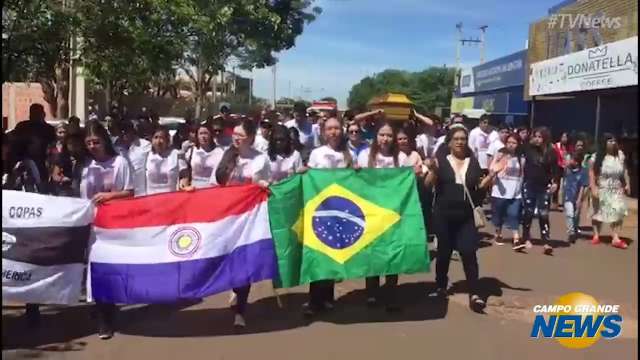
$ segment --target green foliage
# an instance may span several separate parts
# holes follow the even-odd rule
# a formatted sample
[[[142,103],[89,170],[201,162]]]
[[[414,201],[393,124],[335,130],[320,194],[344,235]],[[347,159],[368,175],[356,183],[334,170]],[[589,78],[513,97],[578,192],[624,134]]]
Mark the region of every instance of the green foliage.
[[[419,72],[409,72],[391,69],[386,70],[372,77],[366,77],[357,84],[353,86],[349,94],[348,103],[349,108],[359,111],[367,110],[367,104],[373,97],[382,95],[388,92],[396,92],[405,94],[414,102],[417,110],[421,112],[433,112],[437,106],[444,107],[449,106],[454,86],[455,70],[451,68],[431,67]]]

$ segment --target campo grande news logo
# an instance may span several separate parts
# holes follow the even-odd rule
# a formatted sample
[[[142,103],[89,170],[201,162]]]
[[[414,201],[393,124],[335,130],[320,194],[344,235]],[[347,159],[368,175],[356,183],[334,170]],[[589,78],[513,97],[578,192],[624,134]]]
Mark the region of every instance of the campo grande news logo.
[[[562,296],[552,305],[534,305],[533,310],[536,315],[530,338],[545,339],[554,338],[562,345],[568,348],[579,349],[590,347],[602,337],[609,340],[617,337],[621,334],[623,318],[620,314],[620,305],[600,304],[592,296],[578,292],[574,292]]]

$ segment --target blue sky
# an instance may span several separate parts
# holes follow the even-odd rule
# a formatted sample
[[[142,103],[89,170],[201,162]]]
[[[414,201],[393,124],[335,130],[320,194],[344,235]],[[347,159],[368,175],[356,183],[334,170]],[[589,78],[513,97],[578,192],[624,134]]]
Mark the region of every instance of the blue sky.
[[[280,60],[277,69],[277,98],[284,96],[312,100],[327,96],[337,97],[341,108],[346,106],[346,101],[351,87],[365,77],[389,68],[416,71],[432,66],[453,66],[455,62],[456,23],[461,21],[463,25],[463,36],[477,38],[480,34],[477,26],[488,25],[486,36],[486,61],[524,49],[528,34],[529,24],[546,16],[549,8],[557,4],[560,0],[513,1],[499,0],[316,0],[315,4],[323,8],[323,13],[305,29],[304,33],[297,39],[295,47],[278,55]],[[267,99],[272,99],[272,69],[268,68],[242,74],[254,77],[254,95]],[[479,63],[479,47],[464,46],[460,57],[462,66],[471,66]]]

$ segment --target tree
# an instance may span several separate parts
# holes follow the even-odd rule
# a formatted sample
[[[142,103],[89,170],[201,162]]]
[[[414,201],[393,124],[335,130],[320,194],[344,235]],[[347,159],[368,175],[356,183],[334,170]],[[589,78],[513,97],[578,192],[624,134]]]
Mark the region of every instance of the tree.
[[[65,117],[68,110],[68,85],[70,57],[70,44],[69,39],[78,23],[78,18],[65,7],[62,1],[20,0],[8,0],[3,3],[2,23],[3,27],[2,46],[2,63],[3,81],[36,81],[41,84],[45,98],[54,117]]]
[[[238,61],[241,69],[261,68],[275,64],[273,53],[293,47],[297,36],[304,30],[304,25],[314,20],[321,11],[317,6],[309,10],[313,0],[276,0],[272,1],[252,0],[236,0],[204,1],[194,0],[189,3],[190,20],[187,32],[187,48],[180,68],[194,81],[196,101],[196,117],[199,117],[205,95],[218,72],[223,71],[228,60],[232,57]]]
[[[389,69],[382,72],[373,77],[365,77],[357,84],[353,86],[349,94],[348,103],[349,108],[358,111],[363,111],[367,109],[367,104],[373,97],[382,95],[388,92],[397,92],[406,94],[414,103],[417,110],[424,112],[433,112],[437,106],[445,107],[450,104],[454,83],[455,70],[442,67],[431,67],[423,71],[414,73],[398,70]]]

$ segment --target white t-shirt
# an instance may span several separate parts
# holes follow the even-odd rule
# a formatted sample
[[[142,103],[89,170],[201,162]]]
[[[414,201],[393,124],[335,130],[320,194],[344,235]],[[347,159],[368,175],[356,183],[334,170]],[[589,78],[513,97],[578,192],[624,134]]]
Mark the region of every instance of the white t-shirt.
[[[374,168],[391,168],[396,167],[394,161],[393,156],[383,156],[382,154],[378,153],[375,160]],[[359,167],[364,168],[369,167],[369,162],[370,148],[364,150],[358,155],[357,162]],[[401,152],[398,155],[398,167],[407,166],[407,155]]]
[[[277,154],[275,161],[270,161],[271,182],[275,183],[284,179],[294,174],[303,167],[303,164],[301,156],[299,152],[294,150],[294,151],[290,156],[285,158]]]
[[[187,153],[186,161],[190,163],[192,179],[191,185],[196,188],[203,188],[211,186],[209,180],[217,168],[225,152],[221,148],[217,147],[208,152],[201,148],[192,147],[192,150]]]
[[[134,189],[134,181],[131,167],[128,161],[123,156],[117,155],[106,161],[100,162],[92,159],[82,170],[80,185],[80,198],[90,199],[99,192],[116,192]]]
[[[229,178],[226,185],[234,185],[241,184],[256,183],[259,181],[270,181],[270,165],[269,158],[264,154],[254,149],[253,148],[251,154],[247,157],[237,156],[236,165]],[[213,171],[209,180],[209,183],[213,185],[219,185],[217,181],[215,171]]]
[[[307,148],[310,149],[314,147],[313,128],[313,124],[306,119],[301,127],[296,120],[293,119],[286,122],[285,125],[288,128],[294,127],[298,130],[300,143]]]
[[[496,153],[500,150],[505,147],[505,144],[499,139],[495,139],[490,145],[487,151],[487,156],[491,156],[493,158],[495,157]]]
[[[434,156],[442,145],[444,144],[446,136],[443,135],[438,138],[435,144],[433,149],[432,156]]]
[[[340,151],[336,151],[327,145],[324,145],[313,150],[310,154],[308,165],[311,168],[323,169],[340,168],[347,168],[347,163],[344,156],[344,153]]]
[[[265,153],[267,153],[269,144],[268,140],[264,138],[261,134],[257,134],[254,141],[253,147],[260,152]]]
[[[151,143],[145,139],[139,138],[130,145],[128,149],[121,147],[118,148],[119,153],[128,160],[133,170],[134,188],[134,195],[137,196],[144,195],[146,191],[145,165],[147,157],[151,150]]]
[[[496,131],[492,131],[488,134],[484,132],[478,127],[475,127],[470,133],[468,142],[471,149],[474,153],[477,158],[480,165],[481,169],[488,169],[488,163],[486,155],[490,144],[499,137],[498,133]]]
[[[523,170],[524,158],[519,162],[517,157],[514,156],[502,161],[507,161],[505,169],[497,174],[495,182],[492,188],[492,197],[508,199],[517,199],[521,198],[521,188],[523,180]]]
[[[416,144],[416,148],[419,150],[422,149],[423,154],[428,158],[434,157],[433,156],[437,142],[436,138],[430,135],[422,133],[418,135],[415,140]],[[444,141],[444,138],[441,140]]]
[[[179,173],[183,170],[187,169],[187,164],[183,157],[180,155],[178,150],[172,149],[165,158],[158,154],[150,152],[147,158],[146,167],[146,195],[152,194],[177,191],[179,183]]]

